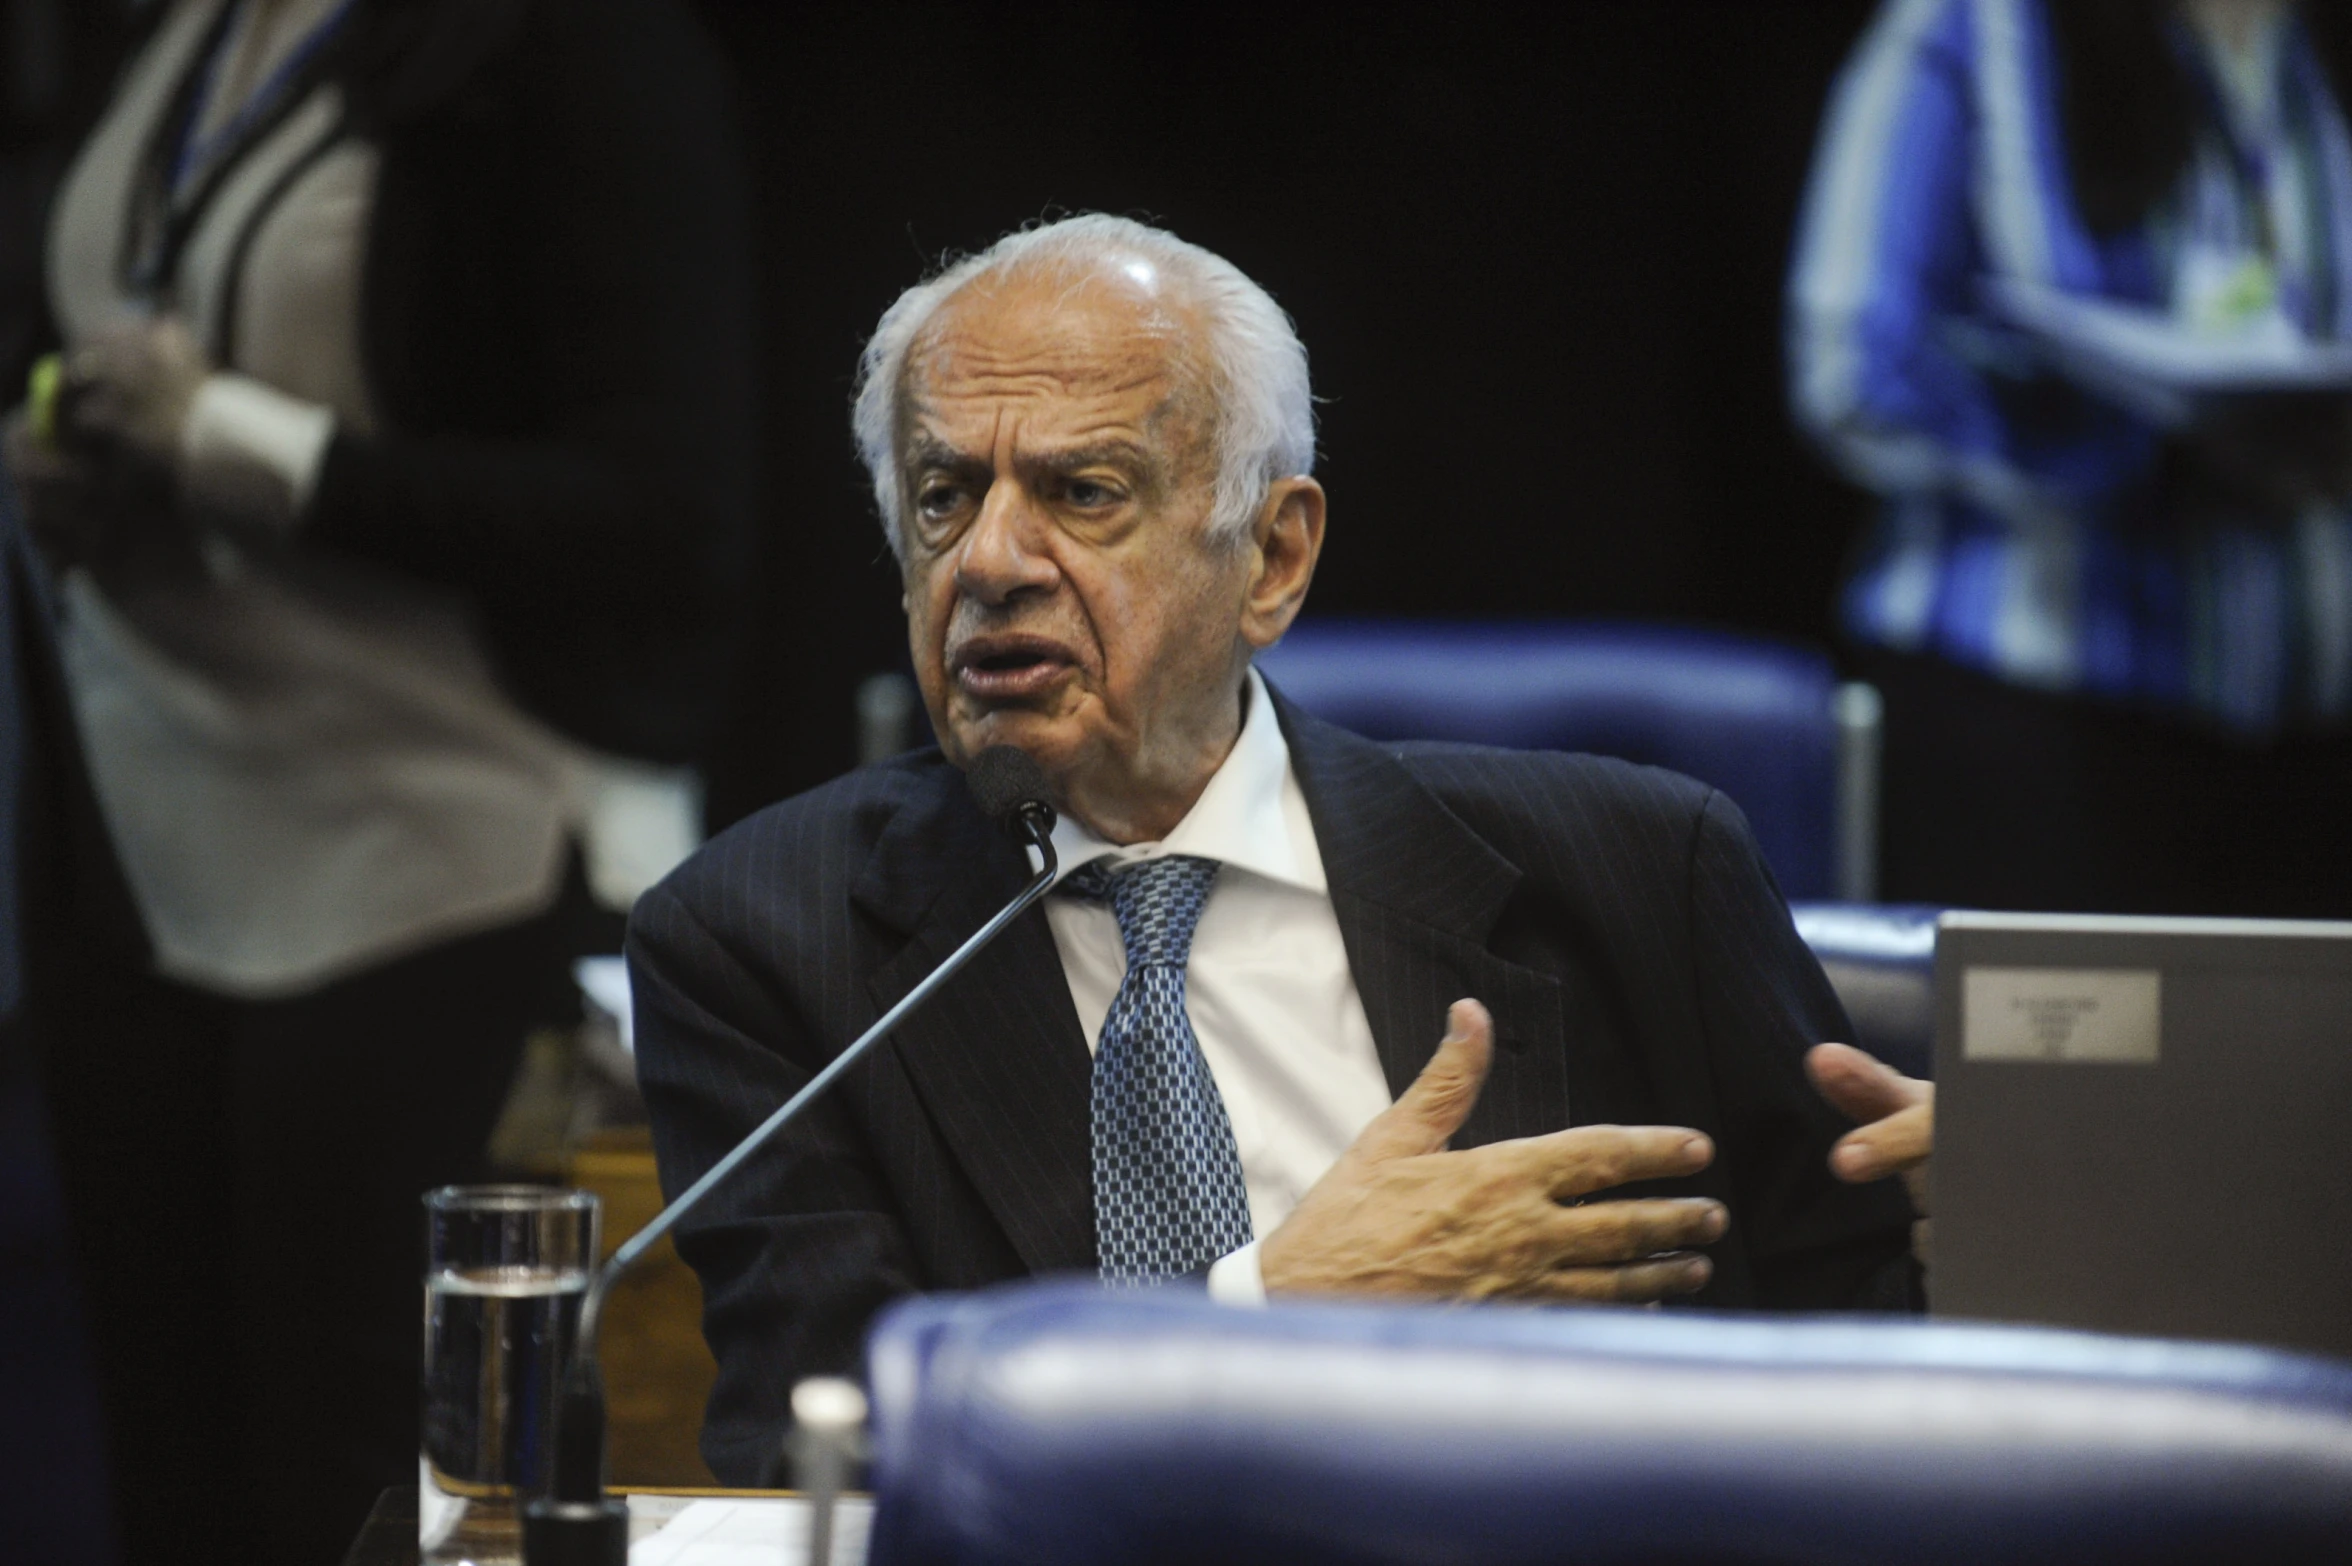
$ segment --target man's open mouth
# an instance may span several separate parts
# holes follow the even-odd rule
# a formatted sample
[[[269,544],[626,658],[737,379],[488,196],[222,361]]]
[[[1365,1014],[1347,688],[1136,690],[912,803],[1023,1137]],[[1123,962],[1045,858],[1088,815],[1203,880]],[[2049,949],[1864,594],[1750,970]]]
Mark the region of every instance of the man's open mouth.
[[[1075,667],[1076,659],[1066,646],[1047,638],[1024,635],[993,635],[973,638],[953,654],[952,667],[957,685],[967,693],[985,700],[1011,700],[1033,695],[1056,682]]]

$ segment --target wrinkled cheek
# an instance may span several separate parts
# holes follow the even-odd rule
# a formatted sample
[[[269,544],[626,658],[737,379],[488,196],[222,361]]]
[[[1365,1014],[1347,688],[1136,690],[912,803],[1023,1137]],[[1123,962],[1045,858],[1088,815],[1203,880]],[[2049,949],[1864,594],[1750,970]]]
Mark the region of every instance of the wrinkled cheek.
[[[1139,628],[1131,624],[1116,625],[1097,642],[1097,665],[1084,682],[1091,688],[1108,715],[1123,724],[1137,709],[1140,694],[1149,690],[1152,677],[1149,651],[1136,633]]]
[[[1115,691],[1131,698],[1146,698],[1193,688],[1202,676],[1200,645],[1206,634],[1204,623],[1207,611],[1194,594],[1179,590],[1184,584],[1162,584],[1158,592],[1136,592],[1112,608],[1104,642],[1108,682]],[[1160,705],[1156,700],[1142,700],[1140,710],[1151,711]]]
[[[953,607],[953,592],[944,592],[920,577],[909,578],[907,589],[907,622],[909,658],[935,723],[953,698],[946,667],[945,642]]]

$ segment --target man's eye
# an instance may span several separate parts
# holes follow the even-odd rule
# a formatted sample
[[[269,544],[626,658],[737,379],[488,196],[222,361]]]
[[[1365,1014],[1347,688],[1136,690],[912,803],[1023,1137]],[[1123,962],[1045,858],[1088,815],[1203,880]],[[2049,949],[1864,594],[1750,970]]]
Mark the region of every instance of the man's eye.
[[[928,518],[938,519],[950,516],[962,505],[964,497],[962,489],[949,485],[936,485],[923,488],[917,496],[918,509]]]
[[[1065,487],[1065,497],[1072,505],[1089,509],[1109,504],[1117,498],[1110,488],[1102,484],[1081,479],[1072,481]]]

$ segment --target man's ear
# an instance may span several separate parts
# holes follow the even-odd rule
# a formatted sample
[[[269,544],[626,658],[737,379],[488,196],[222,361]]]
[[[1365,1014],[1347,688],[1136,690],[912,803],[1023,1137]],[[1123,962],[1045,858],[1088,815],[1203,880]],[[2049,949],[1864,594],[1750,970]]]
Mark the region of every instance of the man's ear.
[[[1285,634],[1304,603],[1324,539],[1326,502],[1323,490],[1312,477],[1301,475],[1279,480],[1272,485],[1250,533],[1251,574],[1241,622],[1242,635],[1255,649],[1269,648]]]

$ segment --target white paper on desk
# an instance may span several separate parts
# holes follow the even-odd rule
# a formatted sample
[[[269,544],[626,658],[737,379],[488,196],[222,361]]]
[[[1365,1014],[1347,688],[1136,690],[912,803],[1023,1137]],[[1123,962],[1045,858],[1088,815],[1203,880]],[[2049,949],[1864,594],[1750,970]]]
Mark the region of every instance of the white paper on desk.
[[[799,1498],[712,1498],[693,1501],[655,1533],[632,1544],[629,1566],[808,1566],[809,1503]],[[835,1507],[833,1566],[863,1566],[872,1516],[872,1501],[866,1498],[845,1498]]]
[[[2009,279],[1993,279],[1987,289],[1994,311],[2027,335],[2056,370],[2079,385],[2164,425],[2190,423],[2203,405],[2218,399],[2251,394],[2352,392],[2352,344],[2306,339],[2275,317],[2240,333],[2220,334],[2196,330],[2157,310],[2065,294]]]

